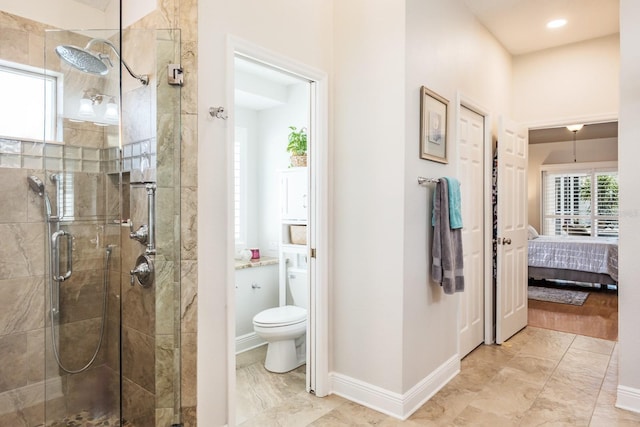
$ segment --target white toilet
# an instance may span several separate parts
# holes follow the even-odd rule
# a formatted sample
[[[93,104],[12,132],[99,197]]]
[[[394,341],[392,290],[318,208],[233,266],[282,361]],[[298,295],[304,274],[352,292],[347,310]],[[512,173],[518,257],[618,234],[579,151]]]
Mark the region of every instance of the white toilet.
[[[290,371],[304,364],[306,359],[307,297],[307,271],[302,269],[289,268],[287,272],[288,283],[294,305],[289,305],[267,309],[257,314],[253,319],[254,330],[258,336],[267,341],[268,345],[265,363],[265,367],[269,372],[282,373]]]

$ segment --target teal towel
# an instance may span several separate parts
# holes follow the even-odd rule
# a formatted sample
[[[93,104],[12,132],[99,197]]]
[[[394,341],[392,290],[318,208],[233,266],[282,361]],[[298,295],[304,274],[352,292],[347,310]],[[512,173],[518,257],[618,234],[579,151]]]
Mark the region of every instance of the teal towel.
[[[460,183],[457,179],[449,177],[440,178],[441,180],[446,178],[448,186],[449,218],[449,229],[458,229],[463,228],[462,220],[461,203]],[[433,196],[432,222],[432,226],[435,226],[436,222],[436,216],[437,214],[435,206],[436,206],[435,200],[438,192],[434,191]]]
[[[459,229],[463,228],[462,220],[461,203],[460,183],[457,179],[450,177],[444,177],[447,181],[448,185],[449,206],[450,228],[453,229]]]

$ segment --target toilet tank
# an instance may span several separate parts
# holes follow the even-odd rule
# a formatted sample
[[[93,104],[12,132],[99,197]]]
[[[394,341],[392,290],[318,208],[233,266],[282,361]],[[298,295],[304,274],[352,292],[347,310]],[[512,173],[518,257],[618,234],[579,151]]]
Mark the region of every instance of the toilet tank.
[[[293,301],[293,305],[307,309],[308,309],[307,280],[307,269],[292,268],[288,268],[287,272],[287,276],[289,288]]]

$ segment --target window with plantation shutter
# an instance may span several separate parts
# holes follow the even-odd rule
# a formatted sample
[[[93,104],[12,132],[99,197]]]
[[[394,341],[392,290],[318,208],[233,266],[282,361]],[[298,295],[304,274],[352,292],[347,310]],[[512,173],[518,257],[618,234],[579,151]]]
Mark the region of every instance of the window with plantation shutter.
[[[246,170],[248,129],[243,127],[237,126],[235,130],[234,157],[234,233],[236,245],[242,245],[246,244],[246,230],[247,226],[246,211]]]
[[[543,217],[542,226],[543,234],[548,235],[597,236],[618,237],[618,178],[617,165],[594,165],[588,166],[579,165],[563,165],[543,166],[542,175],[542,205]]]

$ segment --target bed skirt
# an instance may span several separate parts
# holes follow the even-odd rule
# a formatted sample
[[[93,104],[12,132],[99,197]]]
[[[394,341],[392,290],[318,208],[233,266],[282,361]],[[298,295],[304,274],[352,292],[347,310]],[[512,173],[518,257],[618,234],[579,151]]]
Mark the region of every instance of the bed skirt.
[[[559,280],[564,280],[580,282],[597,283],[604,285],[617,285],[616,281],[612,279],[610,275],[601,273],[597,273],[563,269],[558,269],[539,267],[530,267],[528,269],[528,273],[529,277],[534,279]]]

